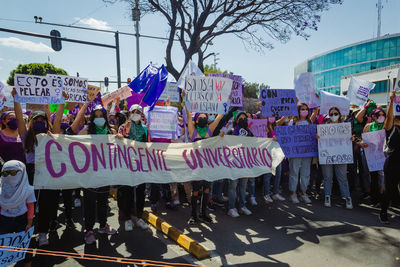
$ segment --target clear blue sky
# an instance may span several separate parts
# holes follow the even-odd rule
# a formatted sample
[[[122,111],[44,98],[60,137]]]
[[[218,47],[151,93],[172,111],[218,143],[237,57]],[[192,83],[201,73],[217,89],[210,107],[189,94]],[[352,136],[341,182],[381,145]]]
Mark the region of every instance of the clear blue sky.
[[[295,36],[286,44],[273,42],[275,48],[261,53],[245,48],[242,41],[233,36],[224,36],[216,40],[210,51],[219,53],[218,68],[226,69],[242,76],[248,81],[265,83],[274,88],[293,88],[293,69],[299,63],[310,57],[338,47],[374,37],[377,31],[377,0],[344,0],[344,4],[333,6],[329,11],[322,13],[322,19],[317,32],[310,32],[312,37],[307,40]],[[34,24],[32,19],[35,15],[43,17],[44,21],[65,24],[71,24],[81,19],[76,25],[105,27],[115,30],[133,32],[134,28],[130,16],[130,8],[126,3],[106,4],[100,0],[66,0],[62,1],[46,0],[1,0],[2,10],[0,17],[0,27],[47,34],[53,29],[58,29],[64,37],[114,44],[114,36],[110,34],[92,32]],[[106,75],[112,80],[116,80],[115,51],[110,49],[63,42],[63,51],[55,52],[50,48],[50,40],[0,32],[0,80],[4,82],[9,77],[9,72],[19,64],[35,62],[47,62],[49,57],[51,63],[68,71],[71,76],[79,72],[81,77],[86,77],[92,80],[102,80]],[[164,63],[166,41],[141,38],[141,69],[151,62],[160,65]],[[133,37],[121,36],[121,64],[123,81],[136,75],[135,41]],[[384,6],[382,13],[382,34],[391,34],[400,32],[398,17],[400,6],[400,0],[383,0]],[[141,34],[167,37],[168,26],[161,16],[147,15],[141,19]],[[178,48],[174,50],[176,66],[181,67],[183,63],[183,57]],[[8,21],[4,19],[26,20],[30,23]],[[212,64],[213,60],[211,56],[205,63]]]

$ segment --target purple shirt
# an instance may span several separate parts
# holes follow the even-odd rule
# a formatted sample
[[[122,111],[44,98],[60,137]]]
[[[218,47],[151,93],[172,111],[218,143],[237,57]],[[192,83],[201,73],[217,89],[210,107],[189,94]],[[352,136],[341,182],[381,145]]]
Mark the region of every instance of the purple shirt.
[[[25,159],[25,154],[24,152],[22,140],[18,137],[9,137],[5,135],[1,130],[0,133],[0,157],[5,161],[14,160],[18,160],[24,163],[26,162]]]

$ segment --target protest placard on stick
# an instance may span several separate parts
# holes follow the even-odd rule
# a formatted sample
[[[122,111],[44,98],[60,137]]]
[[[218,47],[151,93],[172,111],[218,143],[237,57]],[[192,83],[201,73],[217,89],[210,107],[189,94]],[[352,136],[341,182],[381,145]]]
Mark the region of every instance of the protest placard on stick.
[[[261,89],[260,95],[262,116],[267,117],[271,117],[292,116],[298,116],[296,97],[296,92],[292,89]]]
[[[163,91],[163,92],[159,98],[160,101],[166,101],[169,96],[171,102],[180,102],[179,95],[179,90],[177,84],[174,82],[167,82],[166,86]]]
[[[29,75],[19,74],[15,74],[14,79],[14,85],[16,89],[17,93],[14,98],[15,102],[37,104],[60,104],[66,102],[62,94],[63,87],[62,80],[56,77],[50,77]]]
[[[368,81],[352,77],[350,81],[348,90],[347,95],[348,98],[351,104],[354,104],[360,106],[364,105],[368,100],[370,91],[374,89],[375,85],[375,84]]]
[[[133,95],[130,87],[126,85],[127,86],[124,86],[115,91],[103,96],[102,98],[103,100],[104,106],[106,106],[111,102],[116,99],[119,98],[119,100],[123,100]]]
[[[330,124],[324,124],[318,125],[317,129],[317,133],[319,137],[318,144],[318,148],[319,164],[349,164],[353,163],[353,148],[351,138],[351,123],[332,123]]]
[[[230,105],[230,106],[235,107],[242,107],[243,105],[243,98],[242,81],[242,77],[238,75],[229,74],[217,73],[209,73],[208,76],[211,77],[222,77],[231,79],[233,82],[231,94],[232,98]]]
[[[397,75],[397,78],[394,89],[395,91],[395,96],[393,102],[393,106],[394,116],[400,116],[400,68]]]
[[[229,79],[221,77],[212,77],[190,76],[186,76],[185,81],[185,87],[184,89],[186,94],[185,98],[186,106],[190,112],[210,113],[225,114],[229,109],[228,99],[232,89],[233,81]]]
[[[250,130],[253,134],[256,137],[268,138],[267,131],[268,119],[248,119],[248,125]]]
[[[309,157],[318,156],[317,141],[315,137],[317,132],[316,125],[312,124],[310,125],[301,125],[283,126],[279,126],[275,127],[275,133],[277,140],[281,147],[284,153],[287,158]]]
[[[87,93],[88,101],[90,102],[94,100],[100,91],[101,89],[100,87],[92,85],[88,85]]]
[[[297,98],[299,99],[299,103],[303,103],[308,104],[309,108],[313,108],[319,106],[319,101],[316,95],[314,79],[314,74],[310,72],[300,73],[295,79],[294,82],[294,86],[296,93]]]

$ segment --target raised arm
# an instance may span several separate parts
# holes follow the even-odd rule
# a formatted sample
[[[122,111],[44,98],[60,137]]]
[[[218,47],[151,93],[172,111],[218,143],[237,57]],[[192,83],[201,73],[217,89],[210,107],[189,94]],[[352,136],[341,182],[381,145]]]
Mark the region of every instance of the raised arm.
[[[364,106],[362,110],[361,110],[357,113],[356,117],[355,117],[358,122],[358,123],[362,123],[368,107],[371,101],[370,99],[365,106]]]
[[[85,103],[80,109],[74,121],[71,126],[70,125],[72,131],[76,134],[79,128],[79,125],[80,123],[84,118],[85,113],[89,104],[90,103]]]
[[[61,129],[61,122],[64,111],[65,104],[59,104],[58,108],[56,112],[56,114],[53,125],[53,132],[56,134],[62,134],[63,132]],[[68,99],[68,95],[64,92],[63,91],[63,95],[66,101]]]
[[[394,116],[393,106],[393,102],[395,95],[395,91],[392,91],[390,95],[390,99],[389,104],[387,108],[387,115],[384,124],[384,129],[388,131],[392,129],[393,128]]]
[[[23,114],[22,109],[20,103],[14,101],[14,110],[17,121],[18,128],[18,132],[21,139],[25,134],[27,129],[26,130],[25,122],[23,118]],[[15,88],[13,88],[12,92],[12,96],[14,99],[14,97],[17,92]]]
[[[209,128],[210,130],[212,134],[224,116],[223,114],[218,114],[218,115],[213,122],[209,125]]]

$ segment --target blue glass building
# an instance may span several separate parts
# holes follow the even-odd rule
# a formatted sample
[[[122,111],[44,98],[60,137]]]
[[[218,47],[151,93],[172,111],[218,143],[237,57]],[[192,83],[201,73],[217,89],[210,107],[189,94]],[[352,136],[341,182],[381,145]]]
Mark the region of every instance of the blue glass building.
[[[302,72],[314,72],[315,86],[317,90],[322,90],[337,94],[341,93],[340,85],[342,76],[352,75],[359,73],[394,65],[400,63],[400,34],[393,34],[360,42],[336,49],[316,56],[300,64],[295,67],[295,77]],[[376,85],[375,89],[370,93],[379,93],[388,91],[388,80],[374,81]]]

